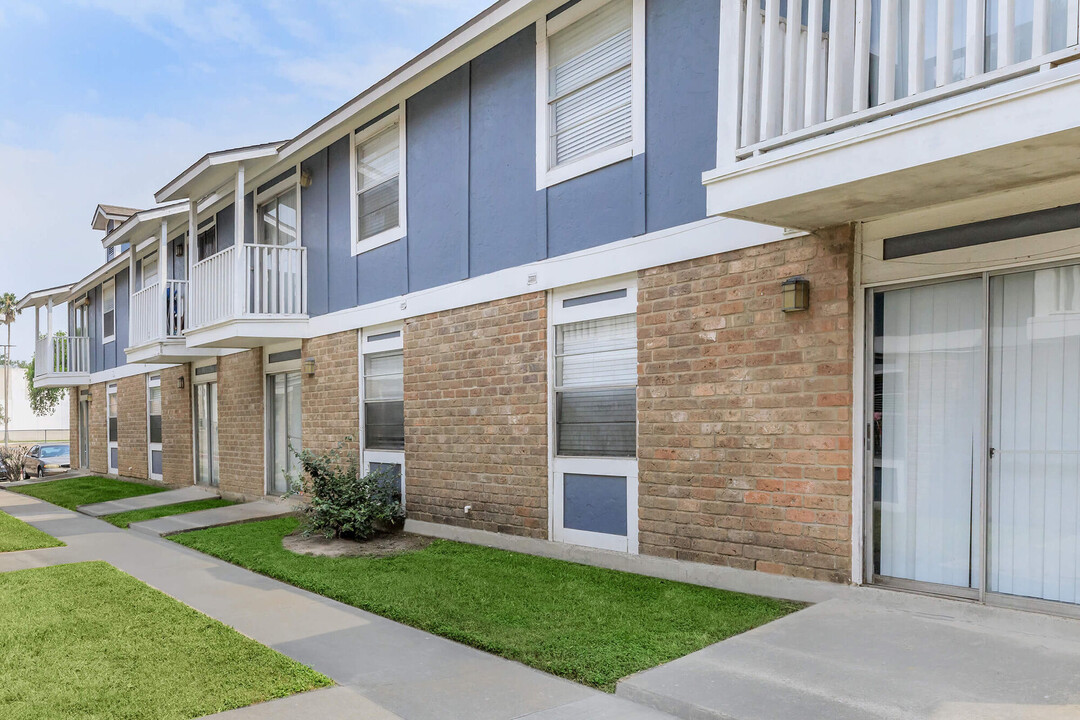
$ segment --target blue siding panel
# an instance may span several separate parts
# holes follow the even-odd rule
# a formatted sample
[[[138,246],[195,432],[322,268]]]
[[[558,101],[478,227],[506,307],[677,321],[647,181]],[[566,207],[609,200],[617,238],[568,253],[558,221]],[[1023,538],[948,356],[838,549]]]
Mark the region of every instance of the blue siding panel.
[[[311,175],[311,186],[301,189],[300,215],[302,244],[306,249],[307,263],[308,307],[309,315],[314,316],[327,313],[328,303],[329,268],[328,257],[327,210],[327,196],[328,182],[326,169],[328,153],[324,150],[302,162],[302,169]]]
[[[476,276],[543,259],[547,243],[537,244],[537,215],[535,163],[535,29],[529,26],[478,58],[471,63],[469,240],[470,248],[469,275]]]
[[[255,229],[254,194],[250,193],[245,196],[243,205],[245,213],[244,240],[244,244],[254,244]]]
[[[216,251],[219,252],[234,245],[235,224],[234,215],[234,205],[230,204],[219,211],[216,215]]]
[[[357,258],[357,303],[362,305],[406,294],[408,290],[408,271],[407,240],[403,239],[361,254]]]
[[[327,149],[327,174],[328,178],[327,199],[328,270],[329,274],[328,293],[328,311],[333,312],[349,308],[357,305],[357,285],[358,263],[353,257],[351,245],[351,220],[350,215],[352,204],[350,193],[350,144],[347,136],[337,141]]]
[[[548,253],[553,257],[605,244],[632,236],[635,232],[637,210],[635,201],[640,197],[635,185],[634,162],[627,160],[548,188],[547,193],[548,215]]]
[[[469,69],[466,65],[427,87],[408,101],[406,117],[407,141],[407,162],[409,291],[413,292],[468,278],[469,183]]]
[[[646,45],[649,57],[657,60],[646,63],[646,87],[647,229],[651,232],[706,218],[706,194],[700,175],[715,166],[718,88],[719,26],[720,3],[714,0],[651,0],[646,3]]]

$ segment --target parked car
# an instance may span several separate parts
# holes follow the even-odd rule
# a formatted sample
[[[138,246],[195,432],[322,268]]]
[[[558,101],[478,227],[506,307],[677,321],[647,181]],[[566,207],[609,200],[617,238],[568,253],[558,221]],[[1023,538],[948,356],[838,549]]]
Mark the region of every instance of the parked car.
[[[68,443],[51,443],[33,446],[25,458],[23,466],[23,472],[24,480],[34,476],[43,478],[46,474],[67,472],[70,468],[70,449]]]

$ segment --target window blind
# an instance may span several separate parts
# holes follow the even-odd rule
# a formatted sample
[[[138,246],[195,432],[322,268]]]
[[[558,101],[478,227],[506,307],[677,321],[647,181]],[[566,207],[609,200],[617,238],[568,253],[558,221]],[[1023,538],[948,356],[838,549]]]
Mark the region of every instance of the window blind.
[[[548,38],[548,83],[550,154],[553,167],[632,140],[632,0],[615,0]]]
[[[364,355],[365,449],[404,450],[403,367],[403,351]]]
[[[399,225],[399,181],[400,175],[399,126],[395,123],[375,136],[358,145],[356,151],[357,179],[357,208],[360,240],[366,239]]]

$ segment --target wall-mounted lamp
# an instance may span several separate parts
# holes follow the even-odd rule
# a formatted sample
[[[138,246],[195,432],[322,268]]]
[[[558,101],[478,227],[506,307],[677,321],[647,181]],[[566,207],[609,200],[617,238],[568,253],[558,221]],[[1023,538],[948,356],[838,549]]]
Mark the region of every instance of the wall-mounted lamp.
[[[315,358],[306,358],[303,362],[303,371],[306,376],[313,377],[316,373],[316,362]]]
[[[303,170],[300,174],[299,181],[300,187],[305,189],[310,187],[312,183],[313,178],[311,173],[307,170]]]
[[[805,311],[809,309],[810,287],[809,281],[801,277],[795,277],[784,281],[782,284],[782,310],[786,313]]]
[[[181,389],[181,390],[185,388],[185,379],[183,376],[179,376],[177,380],[177,389]]]

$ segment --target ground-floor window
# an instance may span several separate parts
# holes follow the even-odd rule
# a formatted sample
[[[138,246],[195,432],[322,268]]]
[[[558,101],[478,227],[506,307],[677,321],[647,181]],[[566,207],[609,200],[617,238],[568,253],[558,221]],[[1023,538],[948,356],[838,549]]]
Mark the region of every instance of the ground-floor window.
[[[554,444],[552,460],[552,533],[554,540],[627,552],[637,552],[637,427],[636,422],[637,354],[636,288],[632,279],[566,289],[552,295],[552,419]]]
[[[361,419],[362,429],[363,466],[366,472],[382,472],[388,480],[396,485],[404,503],[405,499],[403,345],[401,326],[366,329],[361,335],[362,415]]]
[[[1080,602],[1080,395],[1080,265],[993,274],[871,293],[872,358],[871,457],[872,507],[869,519],[872,573],[879,581],[922,584],[953,589],[958,594],[986,592],[1073,603]]]
[[[119,470],[118,431],[118,384],[112,383],[107,386],[107,396],[106,400],[107,412],[107,452],[108,472],[112,474],[118,474]]]
[[[150,375],[147,380],[148,453],[149,472],[151,479],[162,480],[163,476],[162,411],[162,392],[160,375]]]

